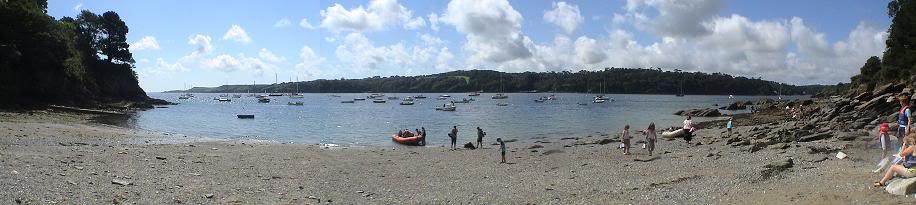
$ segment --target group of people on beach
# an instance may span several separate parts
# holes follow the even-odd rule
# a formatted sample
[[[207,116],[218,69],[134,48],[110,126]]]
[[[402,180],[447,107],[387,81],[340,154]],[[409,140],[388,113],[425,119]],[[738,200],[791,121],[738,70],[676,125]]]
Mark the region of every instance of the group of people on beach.
[[[916,176],[916,146],[916,132],[912,132],[911,127],[913,121],[910,106],[910,98],[907,94],[902,94],[897,97],[900,104],[900,108],[897,112],[896,132],[897,144],[891,144],[889,134],[890,126],[884,121],[879,127],[879,133],[876,137],[880,143],[882,151],[882,160],[879,164],[879,168],[874,172],[878,172],[885,167],[888,168],[880,180],[874,183],[875,187],[885,186],[887,182],[895,176],[899,177],[908,178]],[[889,147],[893,149],[898,149],[898,153],[893,156],[893,161],[885,156]],[[888,162],[891,165],[887,166]]]
[[[417,129],[415,133],[411,132],[409,129],[399,130],[397,136],[402,137],[409,137],[420,136],[420,142],[417,144],[421,146],[426,146],[426,131],[425,127],[421,127],[421,129]],[[450,149],[454,150],[457,149],[458,130],[457,126],[453,126],[451,130],[447,134],[450,140]],[[483,145],[483,140],[487,133],[483,131],[483,129],[477,126],[476,148],[481,148]],[[506,143],[500,138],[495,139],[500,144],[501,159],[501,163],[506,163]]]
[[[637,131],[645,136],[643,149],[647,149],[649,156],[652,156],[656,147],[657,137],[656,126],[654,122],[651,122],[646,129]],[[628,123],[621,132],[621,143],[619,147],[623,149],[623,155],[630,155],[630,150],[632,146],[631,140],[633,138],[630,134],[630,126]],[[687,116],[683,123],[682,129],[684,130],[683,139],[689,144],[693,137],[696,130],[696,128],[692,121],[692,117]],[[732,124],[731,119],[729,119],[727,126],[730,134]]]

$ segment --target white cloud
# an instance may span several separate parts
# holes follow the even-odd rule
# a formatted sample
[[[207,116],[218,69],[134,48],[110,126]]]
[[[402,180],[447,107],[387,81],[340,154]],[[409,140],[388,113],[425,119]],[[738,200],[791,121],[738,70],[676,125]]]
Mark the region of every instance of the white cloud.
[[[397,0],[371,0],[367,8],[360,6],[348,10],[341,5],[337,3],[319,12],[323,18],[320,24],[321,27],[326,28],[334,32],[346,31],[355,32],[376,31],[384,29],[386,26],[396,24],[406,24],[411,23],[412,17],[412,11],[397,2]],[[413,26],[418,26],[415,21]]]
[[[555,24],[568,34],[572,33],[578,26],[584,22],[584,18],[582,17],[578,6],[569,4],[562,2],[553,2],[553,10],[547,11],[545,12],[543,17],[545,21]]]
[[[243,54],[239,54],[238,57],[225,54],[222,54],[209,59],[205,59],[199,62],[203,67],[224,72],[247,71],[260,75],[264,73],[277,72],[277,68],[275,65],[267,63],[258,58],[247,57]]]
[[[237,42],[249,43],[251,40],[246,31],[238,25],[232,25],[228,31],[224,34],[223,39],[224,40],[233,40]]]
[[[195,50],[187,57],[195,57],[203,55],[208,54],[212,51],[213,47],[211,43],[211,37],[206,35],[198,34],[189,37],[188,44],[194,46],[195,46]]]
[[[135,51],[144,50],[157,50],[161,49],[155,37],[151,36],[145,36],[140,39],[140,40],[136,41],[130,45],[130,48]]]
[[[378,75],[408,75],[417,74],[419,70],[437,67],[451,67],[449,63],[454,56],[443,46],[439,45],[441,40],[431,36],[427,36],[428,42],[412,46],[407,46],[402,42],[389,45],[378,46],[369,39],[360,33],[351,33],[341,40],[340,45],[336,48],[335,53],[338,60],[345,64],[340,66],[351,69],[354,73]]]
[[[723,5],[722,0],[693,0],[689,1],[667,0],[628,0],[626,5],[627,15],[633,19],[637,27],[642,28],[649,28],[656,32],[656,34],[663,36],[686,37],[692,37],[705,35],[710,32],[701,24],[716,15]],[[647,10],[654,10],[657,15],[654,19],[650,20],[646,16]]]
[[[303,28],[310,29],[315,29],[315,27],[309,22],[307,18],[303,18],[299,23],[299,26]]]
[[[583,36],[576,39],[574,48],[576,56],[576,63],[581,64],[594,64],[599,63],[607,59],[607,55],[602,47],[597,42],[597,40]]]
[[[78,12],[82,12],[81,11],[83,8],[83,3],[79,3],[73,7],[73,10]]]
[[[424,27],[425,27],[426,24],[423,18],[421,17],[416,17],[404,24],[405,29],[414,30]]]
[[[286,59],[285,57],[276,55],[267,49],[266,48],[262,48],[259,52],[259,56],[262,60],[273,63],[277,63],[285,61]]]
[[[439,20],[439,16],[435,13],[430,13],[427,18],[428,18],[430,24],[430,28],[435,31],[437,31],[439,30],[439,26],[438,25],[440,21]]]
[[[435,68],[439,70],[446,71],[454,69],[454,68],[451,64],[451,62],[454,57],[454,56],[449,50],[447,47],[442,47],[439,52],[436,58],[436,64]]]
[[[279,20],[274,24],[274,27],[286,27],[290,25],[291,25],[291,21],[287,18],[283,18]]]
[[[523,19],[520,13],[513,9],[509,2],[504,0],[485,0],[481,1],[465,0],[454,0],[449,3],[446,11],[441,20],[456,27],[459,32],[466,34],[467,42],[464,46],[464,50],[468,53],[472,53],[468,60],[472,64],[500,63],[532,57],[533,49],[530,39],[521,33],[521,23]]]
[[[443,40],[437,37],[427,34],[422,34],[421,33],[420,38],[424,43],[425,44],[429,46],[437,46],[441,45],[445,43]]]
[[[190,69],[186,69],[180,62],[171,63],[171,64],[167,62],[161,58],[157,58],[156,63],[156,68],[154,69],[154,73],[167,73],[186,72]]]
[[[313,79],[322,74],[320,66],[325,60],[325,58],[321,57],[314,52],[311,48],[307,46],[303,46],[301,50],[299,55],[301,62],[295,65],[298,70],[308,78],[312,78]]]

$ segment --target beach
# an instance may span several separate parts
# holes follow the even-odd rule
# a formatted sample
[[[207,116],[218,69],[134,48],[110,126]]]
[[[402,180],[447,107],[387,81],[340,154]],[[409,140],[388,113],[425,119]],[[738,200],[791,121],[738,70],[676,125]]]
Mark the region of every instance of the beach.
[[[513,139],[509,136],[488,136],[482,149],[448,149],[439,144],[422,147],[392,146],[362,147],[332,147],[310,144],[287,144],[222,140],[184,140],[177,136],[105,125],[92,121],[97,115],[48,110],[0,112],[0,179],[0,203],[46,204],[51,203],[77,204],[127,203],[150,204],[539,204],[908,204],[916,202],[916,198],[890,195],[881,188],[872,188],[871,184],[880,174],[871,172],[880,155],[870,132],[862,131],[850,141],[829,139],[792,143],[777,143],[755,148],[754,143],[740,145],[723,134],[724,128],[711,123],[697,133],[697,137],[690,145],[679,139],[670,141],[659,139],[655,156],[649,157],[639,142],[634,144],[633,155],[625,155],[617,148],[619,128],[608,128],[608,132],[590,135],[508,142],[507,164],[499,164],[499,149],[495,138]],[[751,133],[755,130],[775,129],[780,123],[763,123],[747,126],[755,117],[739,118],[735,133]],[[476,138],[467,131],[459,134],[460,145]],[[848,154],[848,159],[835,158],[838,150]],[[634,124],[633,133],[645,126]],[[642,140],[643,135],[635,135],[634,142]]]

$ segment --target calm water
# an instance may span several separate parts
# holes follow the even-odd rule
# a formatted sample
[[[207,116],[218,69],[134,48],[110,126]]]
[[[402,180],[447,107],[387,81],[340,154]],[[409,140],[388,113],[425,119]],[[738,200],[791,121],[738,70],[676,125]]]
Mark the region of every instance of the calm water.
[[[355,104],[344,104],[339,101],[367,96],[364,94],[336,94],[343,97],[331,97],[327,94],[306,94],[302,99],[292,99],[286,96],[272,97],[271,103],[258,103],[257,99],[243,94],[242,98],[232,98],[232,102],[219,102],[212,99],[219,94],[195,94],[194,99],[178,100],[179,93],[149,93],[151,97],[167,100],[181,104],[139,112],[126,121],[128,126],[146,130],[205,138],[253,140],[300,143],[321,143],[366,146],[392,146],[390,136],[400,129],[426,127],[431,145],[448,144],[447,132],[455,124],[459,130],[459,142],[473,141],[476,137],[475,128],[479,126],[488,132],[487,141],[492,141],[499,137],[506,139],[559,138],[571,136],[582,136],[599,132],[617,132],[626,124],[642,129],[652,121],[662,127],[679,125],[683,118],[671,114],[680,109],[710,107],[714,104],[724,105],[739,100],[756,100],[761,96],[736,96],[735,100],[724,96],[703,96],[691,95],[683,97],[668,95],[607,95],[616,101],[599,104],[590,103],[591,97],[583,94],[565,93],[554,94],[559,99],[540,103],[532,101],[547,94],[511,93],[509,99],[499,100],[490,99],[491,93],[484,93],[473,102],[466,104],[456,104],[458,108],[456,112],[435,111],[435,107],[448,101],[436,99],[437,93],[426,93],[427,99],[416,99],[416,105],[399,105],[400,100],[390,100],[383,104],[357,100]],[[236,114],[254,114],[256,119],[237,119]],[[452,99],[468,98],[466,93],[450,93]],[[286,102],[304,101],[304,106],[289,106]],[[405,97],[412,94],[390,94],[386,96]],[[508,102],[510,106],[497,106],[497,102]]]

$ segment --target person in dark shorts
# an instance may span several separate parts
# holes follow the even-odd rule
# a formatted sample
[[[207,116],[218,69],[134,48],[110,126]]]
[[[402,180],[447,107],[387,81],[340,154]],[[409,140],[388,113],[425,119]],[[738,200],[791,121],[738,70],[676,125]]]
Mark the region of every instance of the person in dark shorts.
[[[485,138],[486,133],[479,127],[477,127],[477,142],[478,148],[482,148],[482,143],[484,136]]]
[[[425,146],[427,142],[426,141],[426,136],[427,136],[426,132],[425,127],[421,127],[421,130],[420,130],[422,134],[421,135],[421,139],[420,143],[424,146]]]
[[[457,137],[458,129],[457,131],[457,126],[453,126],[453,129],[449,132],[448,136],[450,137],[451,143],[451,147],[453,150],[456,149]]]
[[[500,145],[501,157],[501,163],[506,163],[506,145],[504,141],[500,138],[497,138],[497,143],[498,141]]]

